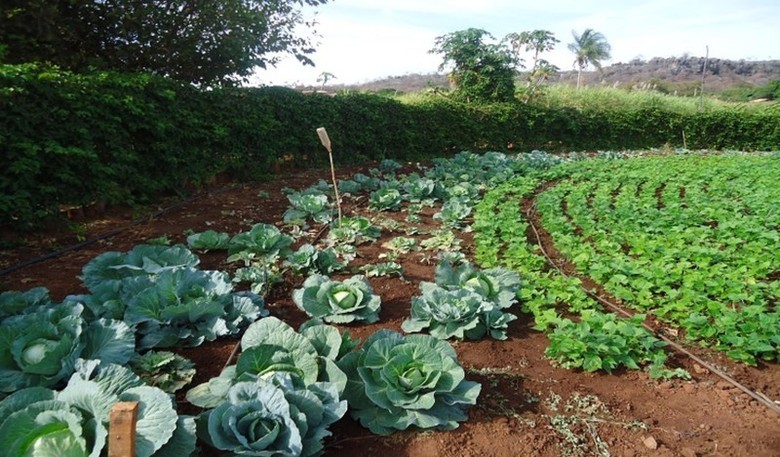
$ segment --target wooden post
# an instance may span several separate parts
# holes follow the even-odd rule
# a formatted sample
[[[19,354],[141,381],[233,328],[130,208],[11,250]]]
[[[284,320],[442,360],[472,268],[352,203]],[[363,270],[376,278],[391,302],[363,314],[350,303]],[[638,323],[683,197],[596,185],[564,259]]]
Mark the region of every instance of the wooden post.
[[[110,415],[108,449],[108,457],[135,457],[136,423],[138,408],[138,401],[132,401],[130,402],[119,402],[114,405],[111,410]]]
[[[338,188],[338,184],[336,178],[330,139],[326,130],[324,127],[316,128],[316,132],[322,144],[328,152],[330,164],[332,178],[337,207],[338,209],[338,216],[339,226],[341,225],[342,219],[342,214],[340,198]]]

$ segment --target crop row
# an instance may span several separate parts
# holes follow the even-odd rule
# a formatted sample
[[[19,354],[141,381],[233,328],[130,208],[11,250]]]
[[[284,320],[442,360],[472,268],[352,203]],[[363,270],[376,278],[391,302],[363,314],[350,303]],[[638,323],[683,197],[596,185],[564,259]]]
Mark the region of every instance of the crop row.
[[[780,355],[780,313],[776,307],[780,292],[780,213],[776,210],[780,190],[775,181],[780,171],[780,160],[772,156],[732,156],[646,158],[616,163],[607,162],[582,164],[571,176],[538,196],[537,202],[546,228],[551,232],[557,248],[575,263],[578,269],[603,285],[607,291],[630,307],[656,315],[659,319],[685,330],[686,337],[726,351],[731,358],[751,364],[760,359],[777,360]]]

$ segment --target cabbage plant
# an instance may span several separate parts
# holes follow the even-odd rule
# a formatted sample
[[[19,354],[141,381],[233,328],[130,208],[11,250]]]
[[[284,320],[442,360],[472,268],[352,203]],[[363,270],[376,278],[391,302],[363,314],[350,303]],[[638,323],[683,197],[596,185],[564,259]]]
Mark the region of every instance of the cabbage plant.
[[[317,273],[326,275],[343,269],[347,264],[339,261],[337,255],[332,248],[319,249],[310,244],[304,244],[296,251],[287,256],[285,266],[290,267],[295,274],[308,274]]]
[[[401,194],[398,189],[391,187],[383,187],[371,193],[369,197],[369,206],[373,209],[379,211],[396,211],[400,209],[402,200]]]
[[[295,374],[307,386],[317,382],[333,383],[341,395],[347,383],[346,375],[335,363],[358,344],[346,333],[342,335],[336,328],[314,320],[297,332],[289,325],[275,317],[271,316],[262,319],[249,326],[242,337],[241,342],[242,351],[235,365],[229,366],[218,376],[189,390],[187,394],[187,400],[194,405],[203,408],[213,408],[225,400],[230,387],[237,382],[253,380],[258,377],[267,377],[278,372]]]
[[[24,313],[4,319],[0,324],[0,392],[11,392],[26,387],[38,386],[53,387],[70,376],[79,357],[99,359],[124,365],[135,353],[135,335],[129,326],[121,321],[102,319],[89,322],[83,318],[84,306],[73,301],[60,304],[43,305],[29,309]]]
[[[275,226],[269,224],[259,223],[254,225],[248,232],[243,232],[236,235],[230,240],[228,247],[228,253],[230,256],[242,252],[247,252],[271,259],[278,257],[284,258],[291,252],[290,246],[293,242],[292,237],[284,234]]]
[[[8,291],[0,293],[0,320],[4,319],[11,316],[22,314],[27,310],[51,303],[48,289],[44,287],[35,287],[23,292],[21,291]]]
[[[183,268],[193,268],[199,264],[199,258],[183,245],[167,246],[147,245],[142,244],[125,253],[113,251],[106,252],[89,261],[82,269],[81,279],[92,294],[69,296],[68,299],[84,303],[94,316],[115,319],[122,319],[125,311],[125,304],[119,295],[123,287],[130,279],[138,277],[152,277],[165,271]]]
[[[232,292],[232,285],[226,273],[218,271],[207,271],[188,268],[164,271],[155,277],[139,277],[124,285],[121,294],[126,306],[124,320],[135,327],[139,336],[138,347],[142,349],[181,346],[198,346],[204,341],[212,341],[221,336],[235,334],[250,323],[267,314],[262,297],[250,292]]]
[[[343,281],[332,280],[327,276],[316,274],[307,278],[300,289],[296,289],[293,293],[293,300],[298,307],[311,317],[321,319],[329,323],[346,323],[360,321],[367,323],[372,323],[380,320],[378,315],[381,304],[381,298],[374,294],[369,284],[362,275],[356,275]]]
[[[422,177],[422,178],[414,174],[407,176],[407,180],[403,183],[402,187],[405,193],[404,197],[411,202],[419,203],[423,201],[436,198],[440,192],[436,183],[433,179]]]
[[[501,308],[508,308],[517,302],[517,294],[522,280],[516,272],[500,267],[482,270],[467,262],[455,266],[450,262],[445,261],[438,264],[435,273],[435,283],[446,288],[465,288],[475,292],[494,303]]]
[[[340,399],[338,389],[330,383],[314,383],[304,387],[297,375],[277,372],[266,378],[258,377],[250,381],[238,382],[229,388],[224,402],[201,414],[198,419],[198,434],[205,442],[218,449],[231,452],[235,455],[276,456],[310,456],[320,454],[323,448],[322,439],[332,434],[327,428],[346,414],[347,402]]]
[[[330,434],[326,428],[345,414],[347,405],[342,396],[348,379],[336,363],[358,344],[346,333],[342,335],[336,328],[315,320],[309,321],[297,332],[287,324],[274,317],[267,317],[256,322],[248,328],[241,340],[242,351],[235,365],[227,367],[219,376],[191,389],[186,396],[189,403],[207,410],[199,418],[199,435],[215,447],[241,455],[316,455],[322,448],[321,439]]]
[[[360,350],[345,355],[338,364],[350,378],[344,395],[349,403],[350,415],[375,434],[385,435],[412,427],[427,429],[451,430],[457,428],[458,422],[466,420],[468,407],[475,404],[481,389],[480,383],[465,380],[465,372],[458,362],[455,351],[448,343],[428,335],[403,335],[383,328],[370,336]]]
[[[16,456],[84,456],[97,457],[104,455],[107,445],[109,414],[114,404],[120,401],[139,401],[139,407],[136,425],[136,457],[170,457],[191,455],[195,450],[195,423],[192,417],[178,416],[170,396],[158,388],[145,385],[140,379],[126,368],[119,365],[79,359],[76,364],[76,370],[62,391],[56,391],[41,387],[34,387],[18,390],[0,402],[0,441],[3,447],[3,455]]]
[[[431,335],[441,339],[455,338],[462,339],[480,339],[487,333],[483,314],[491,311],[494,307],[493,303],[486,300],[480,295],[467,289],[445,289],[432,283],[422,282],[420,286],[423,295],[412,298],[411,317],[402,323],[402,330],[408,333],[420,332],[427,329]]]
[[[330,231],[328,237],[333,243],[342,244],[360,244],[373,241],[377,239],[381,236],[381,230],[371,223],[370,219],[360,216],[344,217],[339,221],[334,221]]]
[[[467,226],[466,220],[472,211],[472,206],[462,199],[455,198],[449,200],[443,204],[441,211],[434,214],[433,219],[436,220],[441,221],[443,226],[452,229],[462,229]]]
[[[316,223],[323,224],[331,221],[333,212],[329,203],[327,195],[318,190],[307,189],[301,192],[294,192],[287,196],[291,206],[285,212],[283,216],[283,220],[285,224],[306,226],[309,219]]]
[[[149,351],[141,355],[137,355],[130,360],[129,366],[146,384],[157,387],[168,393],[174,393],[182,388],[191,382],[196,372],[194,364],[192,361],[180,355],[167,351]]]
[[[217,232],[213,230],[205,230],[207,231],[192,234],[187,237],[187,243],[190,249],[201,250],[205,252],[211,250],[222,250],[227,249],[230,238],[229,234],[222,232]]]

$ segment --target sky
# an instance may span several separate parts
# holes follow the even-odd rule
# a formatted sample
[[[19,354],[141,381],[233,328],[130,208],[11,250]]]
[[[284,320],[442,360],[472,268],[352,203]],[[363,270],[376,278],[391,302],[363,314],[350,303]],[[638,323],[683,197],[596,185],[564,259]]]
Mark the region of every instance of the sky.
[[[499,39],[510,33],[541,29],[551,31],[560,42],[545,58],[563,70],[572,69],[573,55],[566,46],[573,41],[572,31],[580,33],[588,27],[603,34],[612,47],[612,59],[601,63],[605,65],[639,59],[648,60],[654,57],[704,56],[708,46],[710,58],[756,60],[780,59],[780,0],[653,0],[649,1],[609,0],[593,1],[569,0],[333,0],[316,8],[304,10],[304,15],[317,21],[316,53],[311,56],[316,67],[305,67],[292,57],[284,59],[277,67],[257,71],[247,85],[317,85],[318,76],[328,72],[336,77],[330,84],[354,84],[395,76],[436,73],[442,61],[442,56],[429,53],[437,36],[469,28],[481,28]]]

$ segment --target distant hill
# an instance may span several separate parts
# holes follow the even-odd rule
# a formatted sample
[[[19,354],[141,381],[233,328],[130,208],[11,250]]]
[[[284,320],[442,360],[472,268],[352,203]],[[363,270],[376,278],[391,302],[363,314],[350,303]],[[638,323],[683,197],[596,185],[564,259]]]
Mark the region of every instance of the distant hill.
[[[584,82],[588,85],[605,84],[626,87],[636,87],[653,88],[668,93],[691,94],[700,87],[705,58],[699,57],[682,56],[667,58],[654,58],[646,61],[638,59],[625,63],[616,63],[604,67],[602,72],[588,71],[583,73]],[[707,63],[707,71],[705,77],[705,90],[709,92],[718,92],[726,88],[763,86],[771,81],[780,79],[780,60],[762,61],[729,60],[714,58],[710,58]],[[449,83],[445,75],[437,74],[412,74],[401,76],[394,76],[358,85],[332,85],[327,87],[328,91],[344,89],[382,91],[417,92],[433,87],[448,87]],[[576,84],[577,71],[569,70],[560,72],[549,81],[552,83]]]

